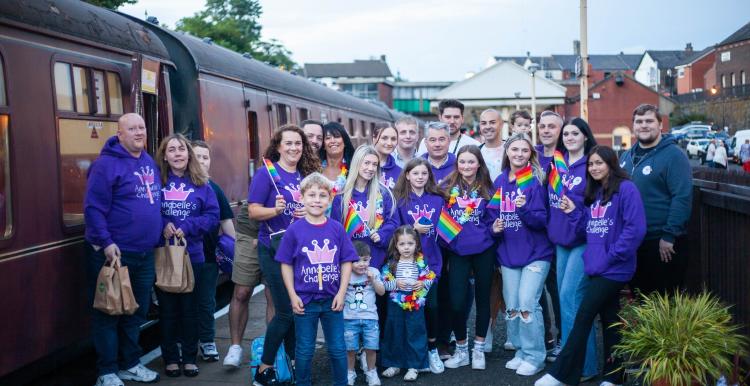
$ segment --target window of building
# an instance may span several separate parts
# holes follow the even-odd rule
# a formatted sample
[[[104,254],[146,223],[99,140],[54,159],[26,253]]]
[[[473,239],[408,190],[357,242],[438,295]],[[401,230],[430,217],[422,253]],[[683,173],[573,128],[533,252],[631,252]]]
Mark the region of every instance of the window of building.
[[[70,65],[66,63],[59,63],[59,62],[54,65],[55,86],[56,94],[57,109],[63,111],[74,111],[72,84],[70,69]]]
[[[349,133],[351,137],[355,137],[356,135],[355,128],[355,124],[354,119],[350,118],[349,117],[349,122],[348,120],[349,125],[348,127]]]
[[[290,106],[284,104],[278,103],[276,104],[277,108],[277,118],[278,126],[280,126],[284,125],[288,123],[291,116],[291,110]]]
[[[679,68],[678,71],[678,78],[684,78],[685,74],[685,69],[683,68]]]
[[[732,72],[730,75],[731,88],[732,86],[733,88],[736,84],[735,73]]]
[[[12,211],[10,170],[9,143],[9,115],[0,114],[0,238],[6,239],[9,238],[12,232]]]
[[[360,130],[362,138],[367,138],[367,135],[366,124],[364,120],[361,120],[360,123]]]
[[[721,76],[721,84],[722,88],[726,88],[727,85],[726,80],[726,76],[727,75],[723,74]]]
[[[6,89],[5,84],[4,71],[3,62],[0,58],[0,106],[6,106],[7,104]]]
[[[309,116],[308,109],[304,108],[299,108],[298,111],[298,116],[300,124],[301,124],[302,121],[307,120]]]
[[[340,84],[341,90],[354,96],[363,99],[377,100],[378,96],[377,83],[368,83],[366,84]]]
[[[121,88],[120,79],[118,74],[109,72],[107,74],[107,90],[109,93],[109,103],[110,113],[118,115],[123,114],[123,106]]]

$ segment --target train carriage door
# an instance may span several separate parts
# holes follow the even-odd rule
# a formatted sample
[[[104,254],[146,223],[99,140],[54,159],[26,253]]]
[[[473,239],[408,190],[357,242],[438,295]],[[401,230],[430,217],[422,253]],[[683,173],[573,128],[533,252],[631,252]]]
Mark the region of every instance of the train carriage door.
[[[134,82],[131,96],[135,112],[143,116],[147,129],[147,150],[151,155],[155,155],[161,139],[169,134],[171,130],[171,110],[169,101],[168,72],[162,67],[160,62],[138,54],[133,61],[134,65],[132,69]]]
[[[251,178],[259,164],[262,150],[270,143],[270,136],[263,133],[271,133],[271,129],[270,118],[268,108],[268,97],[265,92],[244,86],[244,93],[247,121],[247,130],[248,138],[247,142],[248,150],[248,175]]]

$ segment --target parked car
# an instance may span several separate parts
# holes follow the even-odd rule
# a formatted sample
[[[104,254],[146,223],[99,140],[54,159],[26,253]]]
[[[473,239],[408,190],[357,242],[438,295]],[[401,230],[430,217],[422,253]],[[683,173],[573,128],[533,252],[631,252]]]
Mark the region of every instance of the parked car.
[[[700,153],[703,149],[707,148],[709,141],[708,139],[698,139],[696,140],[690,140],[687,145],[686,149],[688,158],[694,158],[692,157],[698,158]]]
[[[689,140],[696,139],[708,138],[708,134],[710,131],[710,126],[706,125],[699,126],[693,126],[689,127],[685,133],[685,138]]]
[[[739,130],[735,132],[734,136],[730,140],[728,149],[731,149],[732,153],[732,157],[730,159],[739,164],[740,162],[739,157],[740,149],[741,145],[745,143],[746,140],[750,139],[750,129],[745,129],[743,130]]]

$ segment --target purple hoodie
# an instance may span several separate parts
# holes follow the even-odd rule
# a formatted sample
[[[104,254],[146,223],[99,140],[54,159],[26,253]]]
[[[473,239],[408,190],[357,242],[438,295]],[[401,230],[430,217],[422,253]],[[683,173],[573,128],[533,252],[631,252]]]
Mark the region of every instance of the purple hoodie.
[[[251,182],[248,194],[248,204],[259,204],[267,208],[271,208],[275,207],[277,191],[282,194],[286,202],[286,207],[282,213],[270,219],[260,222],[258,234],[258,241],[267,248],[271,248],[270,234],[282,230],[287,229],[294,219],[293,214],[296,209],[303,206],[299,189],[299,184],[302,178],[299,172],[293,173],[289,173],[278,165],[278,163],[274,163],[275,168],[278,172],[281,179],[278,183],[274,183],[270,176],[268,171],[265,166],[260,167],[256,172]]]
[[[454,154],[450,153],[447,154],[448,157],[444,163],[438,167],[435,167],[429,159],[429,153],[422,154],[422,158],[427,159],[430,164],[437,185],[440,186],[444,181],[449,174],[454,171],[456,162],[456,157]]]
[[[547,238],[547,212],[545,204],[545,194],[544,187],[535,179],[534,185],[523,192],[526,197],[526,203],[518,209],[513,201],[521,193],[516,185],[516,181],[508,182],[509,169],[506,169],[496,180],[494,184],[494,192],[502,186],[503,196],[502,203],[499,210],[495,209],[490,210],[493,214],[492,218],[502,217],[504,224],[504,230],[499,235],[500,241],[497,247],[497,258],[498,264],[510,268],[519,268],[539,260],[551,262],[554,253],[553,246]]]
[[[577,207],[569,216],[580,232],[585,233],[587,245],[583,255],[585,273],[590,276],[601,276],[614,281],[627,282],[631,280],[635,272],[637,259],[636,252],[646,234],[646,221],[644,208],[639,191],[633,182],[626,180],[621,183],[618,192],[614,194],[608,203],[601,205],[602,194],[600,190],[597,194],[597,199],[591,207]]]
[[[86,225],[85,238],[90,244],[105,248],[114,243],[123,251],[139,253],[150,252],[157,246],[162,230],[159,171],[153,159],[143,150],[139,158],[135,158],[122,147],[117,137],[113,136],[107,140],[97,160],[92,163],[88,173],[87,188],[84,203],[84,213]]]
[[[550,241],[554,244],[567,248],[571,248],[585,244],[585,239],[584,235],[577,233],[575,228],[570,222],[568,217],[559,207],[561,198],[557,195],[549,184],[547,184],[549,215],[547,233]],[[573,201],[576,207],[583,207],[586,182],[587,156],[584,156],[568,167],[570,173],[560,173],[563,186],[563,194]],[[566,163],[569,155],[565,154]]]
[[[367,229],[363,227],[362,231],[354,234],[351,240],[359,240],[367,243],[371,250],[371,261],[370,266],[380,270],[386,259],[387,250],[392,234],[396,227],[393,218],[391,194],[389,190],[383,186],[379,184],[382,197],[382,208],[376,208],[375,213],[383,216],[384,222],[377,231],[380,238],[379,243],[374,243],[370,238],[370,234]],[[353,189],[351,200],[355,203],[357,212],[358,212],[362,221],[369,225],[368,210],[367,200],[369,188],[362,192]],[[343,224],[342,211],[342,193],[335,196],[332,204],[331,219]]]
[[[169,171],[167,181],[162,191],[162,201],[161,206],[162,218],[164,227],[170,222],[183,231],[187,242],[187,249],[192,263],[201,263],[205,262],[203,247],[203,237],[219,224],[219,208],[216,196],[209,183],[199,186],[194,185],[187,174],[180,178]]]
[[[423,254],[429,267],[439,276],[442,268],[442,255],[437,240],[436,228],[441,211],[446,202],[442,197],[424,192],[421,197],[411,191],[407,199],[397,203],[397,210],[393,217],[396,223],[396,227],[404,225],[413,225],[419,221],[426,225],[428,220],[433,225],[429,232],[420,236],[420,240]]]
[[[400,174],[401,174],[402,168],[398,166],[393,156],[389,155],[384,166],[381,167],[381,171],[380,182],[386,187],[391,190],[394,188]]]
[[[449,207],[446,206],[446,210],[463,228],[447,246],[452,251],[460,256],[464,256],[482,253],[493,245],[494,241],[492,237],[491,227],[495,217],[491,215],[491,211],[485,208],[489,200],[479,197],[474,199],[470,198],[470,194],[465,191],[461,191],[456,203]],[[470,200],[476,200],[476,207],[472,212],[468,219],[465,223],[461,224],[459,219],[465,211],[465,208]],[[445,245],[444,240],[440,238],[441,245]],[[453,187],[446,187],[446,191],[450,191]]]
[[[535,151],[536,149],[538,161],[542,170],[547,170],[548,167],[554,156],[552,156],[548,157],[544,155],[544,146],[540,144],[535,146]]]
[[[335,296],[340,288],[341,263],[360,260],[340,223],[329,220],[322,224],[311,224],[305,219],[299,219],[289,226],[282,239],[275,257],[278,262],[293,266],[295,290],[305,305],[314,300],[330,299]]]

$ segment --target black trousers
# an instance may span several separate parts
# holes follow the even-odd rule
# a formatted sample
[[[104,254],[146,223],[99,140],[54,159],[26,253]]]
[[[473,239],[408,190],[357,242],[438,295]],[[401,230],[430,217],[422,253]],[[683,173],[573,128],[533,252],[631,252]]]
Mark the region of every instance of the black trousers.
[[[619,293],[626,283],[612,280],[602,277],[591,277],[583,299],[576,315],[575,321],[565,345],[554,363],[549,373],[560,382],[569,385],[578,385],[582,374],[586,351],[587,340],[597,314],[599,314],[603,328],[603,337],[605,361],[602,380],[617,384],[622,384],[623,372],[617,370],[621,365],[621,359],[612,356],[612,347],[620,342],[620,335],[619,328],[610,327],[614,323],[619,321],[618,314],[620,308],[619,299]]]
[[[258,243],[260,266],[267,283],[267,287],[271,294],[275,309],[275,315],[268,325],[266,329],[263,352],[261,362],[266,365],[272,366],[275,361],[276,355],[283,341],[287,355],[294,360],[295,346],[295,336],[294,319],[290,299],[282,278],[280,262],[275,261],[272,250],[259,243]]]
[[[471,305],[466,301],[468,288],[467,283],[473,270],[475,283],[476,323],[475,335],[484,338],[488,330],[490,315],[490,291],[492,280],[492,275],[495,268],[495,249],[491,247],[481,253],[464,256],[449,252],[448,257],[450,264],[449,277],[450,299],[452,318],[452,328],[458,342],[466,339],[467,308],[471,309]]]
[[[687,263],[687,257],[684,249],[687,243],[685,237],[680,237],[675,241],[674,248],[676,253],[672,256],[672,260],[667,263],[661,261],[659,250],[659,239],[644,240],[639,248],[637,252],[637,261],[636,272],[630,284],[631,288],[639,290],[641,293],[646,294],[657,291],[661,293],[669,293],[676,289],[680,289],[684,288],[684,278],[686,273]]]

